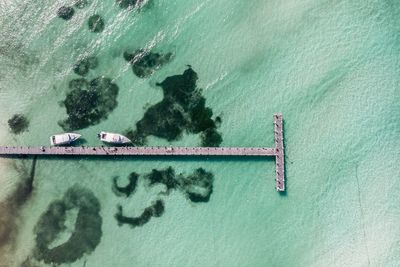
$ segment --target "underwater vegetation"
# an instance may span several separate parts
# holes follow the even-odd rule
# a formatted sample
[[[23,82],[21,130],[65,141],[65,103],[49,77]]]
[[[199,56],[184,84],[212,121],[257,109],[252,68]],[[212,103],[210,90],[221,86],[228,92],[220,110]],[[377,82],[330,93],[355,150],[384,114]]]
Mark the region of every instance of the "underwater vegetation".
[[[88,22],[89,30],[92,32],[99,33],[103,31],[105,27],[105,25],[104,21],[100,15],[96,14],[89,17]]]
[[[176,175],[175,170],[171,167],[161,170],[153,169],[151,173],[145,175],[144,177],[148,182],[148,186],[153,186],[157,184],[162,184],[166,187],[167,191],[165,193],[169,193],[170,191],[175,189],[179,190],[187,196],[190,201],[195,202],[208,202],[213,191],[213,183],[214,175],[210,172],[208,172],[202,168],[198,168],[191,174],[187,176],[182,174]]]
[[[89,5],[90,4],[88,0],[76,0],[74,4],[75,7],[79,9],[81,9]]]
[[[48,208],[41,216],[34,229],[36,246],[33,255],[38,260],[42,260],[46,263],[58,264],[74,262],[86,254],[90,254],[97,246],[100,242],[102,234],[101,225],[102,227],[102,219],[100,215],[100,203],[93,193],[89,190],[78,185],[75,185],[68,189],[61,200],[56,200],[51,203]],[[50,249],[49,247],[54,240],[56,240],[60,233],[66,230],[65,222],[67,217],[67,212],[73,209],[78,209],[74,230],[67,241]]]
[[[92,31],[97,32],[101,32],[104,28],[104,23],[100,16],[96,15],[90,17],[88,22],[89,24],[89,29]],[[61,6],[57,11],[57,16],[62,19],[67,20],[69,20],[74,16],[75,12],[74,8],[70,6]],[[78,9],[82,9],[89,5],[91,3],[87,0],[75,0],[73,4],[74,7]]]
[[[189,200],[193,202],[208,202],[213,191],[213,181],[214,177],[212,173],[206,171],[202,168],[198,168],[190,175],[186,177],[182,177],[180,181],[180,185],[186,194]]]
[[[167,195],[173,190],[180,190],[192,203],[208,202],[213,191],[213,185],[214,175],[200,167],[191,174],[186,176],[182,174],[176,175],[175,170],[171,167],[159,170],[154,169],[149,173],[142,176],[150,187],[160,184],[164,185],[167,191],[162,194]],[[117,208],[117,212],[115,216],[119,226],[124,224],[128,224],[132,227],[142,226],[148,222],[149,222],[152,217],[161,217],[164,212],[165,208],[164,202],[161,200],[157,200],[150,206],[144,209],[141,215],[137,217],[129,217],[124,215],[123,208],[120,204]],[[137,173],[133,172],[129,177],[130,182],[127,186],[116,190],[117,185],[116,177],[113,181],[113,190],[118,196],[122,196],[124,194],[128,197],[134,192],[139,176]]]
[[[69,82],[68,86],[70,90],[82,89],[83,90],[89,90],[89,83],[86,79],[82,78],[77,78],[79,79],[74,79]]]
[[[22,206],[26,201],[31,196],[34,189],[34,181],[36,168],[37,160],[37,156],[34,156],[32,162],[31,168],[29,174],[27,173],[29,172],[23,172],[23,181],[20,182],[17,187],[14,193],[14,200],[16,205],[18,206]]]
[[[163,99],[159,102],[149,107],[142,118],[136,124],[136,130],[129,129],[125,135],[132,140],[135,145],[144,145],[146,142],[146,137],[151,135],[171,141],[178,140],[184,131],[188,133],[195,134],[201,133],[201,142],[202,146],[206,146],[215,147],[221,144],[222,138],[216,129],[221,122],[216,123],[212,118],[213,112],[211,108],[205,107],[206,100],[202,95],[202,90],[197,88],[196,84],[198,77],[196,72],[190,66],[180,75],[176,75],[168,77],[161,83],[157,83],[163,90]]]
[[[20,168],[18,165],[14,165],[19,174],[19,178],[14,190],[7,196],[0,201],[0,266],[14,266],[15,260],[15,250],[17,246],[18,237],[21,225],[24,221],[21,212],[32,196],[34,189],[34,182],[37,157],[35,156],[30,167],[30,172],[28,167],[23,164]]]
[[[145,78],[151,76],[155,70],[159,68],[170,61],[172,57],[172,53],[168,53],[164,55],[143,50],[144,49],[137,49],[134,53],[124,52],[123,56],[125,60],[129,62],[132,66],[132,71],[133,69],[134,74],[140,78]]]
[[[83,76],[87,75],[90,69],[94,69],[97,68],[98,64],[98,60],[97,57],[91,56],[87,57],[86,57],[80,60],[76,63],[74,64],[73,69],[74,73],[75,73],[78,75]]]
[[[147,0],[116,0],[116,3],[120,8],[125,9],[131,9],[135,7],[140,7],[147,2],[145,1]]]
[[[57,16],[65,20],[70,20],[73,16],[75,12],[73,8],[69,6],[63,6],[59,8],[57,12]]]
[[[125,195],[127,197],[134,193],[136,188],[139,176],[137,173],[133,172],[129,175],[128,180],[129,178],[129,183],[125,186],[119,186],[118,183],[118,177],[114,177],[113,180],[113,188],[112,188],[115,194],[119,196]]]
[[[72,80],[69,84],[70,90],[67,94],[65,100],[61,103],[65,106],[68,118],[58,123],[65,131],[82,129],[92,125],[96,125],[101,121],[107,118],[109,114],[117,107],[117,99],[119,88],[110,78],[102,77],[98,77],[88,82],[83,79],[78,79]]]
[[[84,78],[77,78],[70,81],[68,85],[69,89],[64,100],[59,103],[66,108],[68,118],[57,123],[66,131],[82,129],[99,123],[107,118],[109,114],[115,109],[118,104],[117,99],[119,88],[111,79],[103,76],[100,76],[89,81]],[[74,73],[81,76],[86,76],[90,70],[93,70],[97,68],[99,64],[97,57],[93,56],[88,56],[79,60],[74,64],[73,69]]]
[[[118,210],[115,216],[118,222],[119,227],[123,224],[129,224],[132,228],[135,227],[142,226],[148,222],[149,222],[152,217],[161,217],[164,212],[164,208],[165,210],[164,204],[162,200],[158,200],[154,202],[150,205],[151,206],[145,208],[141,215],[137,217],[128,217],[123,215],[123,209],[121,205],[118,206]]]
[[[215,128],[208,128],[201,133],[201,141],[202,139],[201,145],[204,147],[216,147],[220,145],[221,142],[222,144],[222,139],[221,135],[217,132]]]
[[[10,128],[12,133],[17,134],[24,132],[29,126],[29,122],[27,118],[22,114],[15,114],[8,120],[8,124]]]
[[[177,188],[179,184],[179,182],[176,178],[175,172],[173,168],[171,167],[166,168],[168,169],[161,170],[153,169],[151,173],[145,175],[145,179],[147,180],[149,185],[152,186],[158,184],[162,184],[166,186],[167,192],[168,193],[173,189]]]

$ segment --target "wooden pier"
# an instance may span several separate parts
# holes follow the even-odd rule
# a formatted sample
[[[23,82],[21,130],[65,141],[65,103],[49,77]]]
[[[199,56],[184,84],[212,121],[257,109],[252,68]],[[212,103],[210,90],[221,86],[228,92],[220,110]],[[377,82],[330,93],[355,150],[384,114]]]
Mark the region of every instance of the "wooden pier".
[[[276,189],[281,192],[285,191],[284,160],[283,127],[282,118],[282,114],[274,114],[275,148],[267,148],[263,147],[259,148],[247,147],[114,147],[102,146],[98,147],[76,146],[59,147],[55,146],[47,147],[48,146],[34,147],[4,146],[0,146],[0,156],[15,155],[38,155],[45,156],[49,155],[66,156],[175,156],[262,156],[274,156],[276,163]]]
[[[283,126],[282,115],[280,114],[275,114],[274,117],[274,134],[275,146],[274,150],[275,150],[276,172],[276,187],[277,191],[281,191],[281,192],[285,191],[285,185],[284,164],[284,155],[283,130]]]

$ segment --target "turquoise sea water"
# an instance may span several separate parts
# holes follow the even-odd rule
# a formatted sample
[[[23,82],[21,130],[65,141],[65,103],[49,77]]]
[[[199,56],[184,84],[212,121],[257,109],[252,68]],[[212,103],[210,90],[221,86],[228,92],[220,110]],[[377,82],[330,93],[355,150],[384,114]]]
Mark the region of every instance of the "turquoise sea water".
[[[197,86],[202,89],[208,107],[221,117],[222,146],[273,146],[273,113],[282,111],[285,122],[287,193],[284,197],[274,191],[275,164],[272,160],[210,159],[129,159],[99,160],[81,158],[77,160],[58,158],[37,160],[33,193],[21,204],[15,204],[15,189],[30,171],[32,160],[0,160],[0,197],[0,266],[20,266],[28,257],[32,266],[48,266],[32,258],[35,245],[35,226],[51,202],[62,199],[65,192],[76,184],[91,191],[100,202],[102,222],[100,243],[77,261],[61,266],[398,266],[400,261],[400,170],[398,163],[400,159],[400,77],[400,8],[396,1],[264,1],[176,1],[152,0],[140,10],[122,10],[112,1],[91,1],[89,6],[75,11],[73,18],[67,22],[55,16],[59,7],[74,3],[70,1],[0,1],[0,144],[47,145],[49,135],[63,131],[56,122],[67,117],[65,108],[59,105],[68,91],[68,81],[78,77],[71,68],[77,60],[88,55],[97,55],[100,66],[88,74],[88,80],[103,75],[111,78],[119,87],[118,106],[99,124],[80,130],[90,145],[97,145],[96,133],[102,130],[122,132],[142,118],[146,107],[162,100],[162,89],[155,84],[169,76],[182,74],[188,63],[199,76]],[[118,197],[111,190],[113,176],[124,178],[134,171],[143,174],[169,166],[186,175],[201,167],[214,174],[213,193],[207,203],[192,203],[178,190],[162,196],[163,186],[148,187],[141,178],[136,193],[128,198]],[[138,78],[121,55],[139,48],[152,49],[157,52],[174,54],[172,61],[158,69],[150,78]],[[114,216],[120,204],[128,216],[137,216],[156,199],[163,199],[165,206],[165,213],[140,227],[119,226]],[[155,137],[148,137],[148,145],[196,146],[200,143],[200,136],[185,134],[180,140],[171,142]],[[7,120],[17,113],[24,113],[30,121],[29,130],[16,136],[9,131]],[[106,27],[102,34],[88,32],[87,19],[96,12],[104,18]],[[64,243],[74,230],[75,212],[68,214],[66,229],[53,246]]]

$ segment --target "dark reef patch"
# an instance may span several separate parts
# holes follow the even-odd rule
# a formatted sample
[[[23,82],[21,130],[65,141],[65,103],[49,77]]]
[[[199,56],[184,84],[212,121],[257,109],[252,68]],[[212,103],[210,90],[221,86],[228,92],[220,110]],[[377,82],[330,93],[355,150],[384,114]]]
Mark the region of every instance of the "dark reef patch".
[[[12,133],[17,134],[24,132],[29,126],[29,122],[27,118],[22,114],[14,114],[11,119],[8,120],[8,124],[10,128]]]
[[[132,227],[137,227],[142,226],[148,222],[150,221],[151,217],[161,217],[164,212],[164,204],[162,200],[158,200],[154,202],[153,202],[151,206],[145,208],[141,215],[137,217],[128,217],[123,215],[123,210],[122,206],[118,206],[118,210],[115,216],[116,220],[118,221],[118,225],[128,224]]]
[[[222,122],[222,118],[219,116],[218,115],[215,119],[215,122],[218,128],[220,126]]]
[[[204,146],[219,146],[223,139],[216,129],[221,122],[217,123],[212,119],[213,113],[211,108],[205,106],[206,101],[202,95],[202,90],[197,88],[196,84],[198,77],[196,72],[190,66],[182,75],[178,75],[167,77],[163,82],[156,84],[163,89],[164,98],[159,102],[147,109],[142,119],[136,123],[136,130],[127,130],[127,136],[132,140],[135,145],[144,145],[146,142],[146,137],[151,135],[171,141],[179,140],[185,130],[187,133],[196,134],[201,133],[201,144]]]
[[[89,72],[89,67],[86,61],[82,60],[80,61],[79,61],[73,66],[73,70],[77,75],[84,76]]]
[[[126,9],[135,7],[137,0],[116,0],[117,5],[121,8]]]
[[[88,22],[89,30],[96,33],[99,33],[103,31],[105,27],[105,25],[104,21],[100,15],[96,14],[89,17]]]
[[[114,177],[113,180],[113,190],[115,194],[119,196],[124,195],[127,197],[128,197],[135,192],[139,176],[137,173],[133,172],[129,175],[129,183],[125,186],[119,186],[118,183],[118,177]]]
[[[57,12],[57,16],[65,20],[70,20],[73,16],[75,12],[73,8],[69,6],[63,6],[59,8]]]
[[[207,171],[202,168],[198,168],[190,175],[186,177],[181,178],[180,184],[189,199],[193,202],[208,202],[213,191],[213,181],[214,177],[212,173]]]
[[[99,63],[97,57],[93,56],[88,56],[90,57],[86,57],[85,59],[90,69],[95,69],[97,68]]]
[[[176,178],[175,172],[173,168],[171,167],[166,168],[168,169],[161,170],[153,169],[151,173],[145,175],[145,179],[147,179],[149,183],[150,187],[151,186],[158,184],[164,184],[166,187],[168,192],[173,189],[177,188],[179,184],[179,182]]]
[[[71,91],[67,92],[66,99],[61,103],[65,106],[68,118],[63,121],[59,121],[59,125],[65,130],[76,130],[85,128],[89,126],[97,124],[108,117],[108,115],[117,107],[117,99],[119,88],[110,78],[99,77],[92,80],[87,87],[85,82],[81,79],[77,79],[70,82],[70,87]]]
[[[201,145],[204,147],[217,147],[222,143],[222,139],[221,135],[217,132],[215,128],[208,128],[201,133],[201,141],[202,139]]]
[[[15,189],[7,198],[0,202],[0,266],[12,266],[11,262],[14,262],[15,258],[14,251],[16,247],[17,238],[20,225],[23,221],[20,215],[22,208],[31,197],[34,189],[34,181],[37,159],[35,156],[29,171],[24,165],[21,169],[16,164],[15,166],[20,174],[20,180],[17,184]]]
[[[208,202],[213,191],[213,185],[214,175],[202,168],[197,169],[191,174],[186,176],[182,174],[176,175],[175,170],[171,167],[161,170],[153,169],[151,173],[144,175],[144,178],[148,181],[148,185],[153,186],[157,184],[164,184],[167,190],[166,193],[168,194],[171,190],[176,189],[180,190],[183,193],[193,202]]]
[[[80,9],[84,8],[90,4],[88,0],[75,0],[74,5],[76,8]]]
[[[125,9],[132,9],[136,7],[140,8],[142,6],[146,3],[146,0],[116,0],[116,3],[120,8]]]
[[[89,90],[89,83],[86,79],[82,78],[77,78],[79,79],[74,79],[70,81],[68,85],[70,90]]]
[[[178,140],[181,136],[184,129],[187,121],[182,111],[179,106],[175,106],[173,101],[167,99],[163,99],[162,101],[148,108],[144,115],[142,119],[136,123],[136,131],[128,131],[127,137],[130,138],[135,145],[144,145],[146,142],[146,137],[150,135],[156,136],[170,141]]]
[[[98,65],[98,60],[96,57],[92,56],[91,57],[87,57],[80,60],[73,66],[73,71],[78,75],[83,76],[87,75],[90,69],[95,69]]]
[[[144,49],[138,49],[133,54],[126,52],[124,52],[123,56],[125,60],[129,62],[132,66],[132,71],[133,69],[134,74],[140,78],[145,78],[151,76],[154,72],[154,71],[170,61],[172,57],[172,53],[168,53],[164,55],[143,50]]]
[[[100,204],[98,200],[92,192],[75,184],[74,186],[67,190],[62,199],[53,201],[49,206],[46,212],[43,213],[34,229],[36,236],[36,247],[33,255],[38,260],[42,260],[46,263],[58,264],[67,263],[71,263],[79,259],[86,254],[90,254],[97,246],[100,242],[102,234],[101,226],[102,224],[102,219],[100,215]],[[66,230],[65,223],[67,216],[67,210],[78,209],[74,230],[68,240],[64,243],[49,249],[49,246],[57,237],[62,231]]]
[[[26,261],[23,261],[19,267],[41,267],[38,263],[37,264],[31,256],[29,256],[24,260]]]
[[[24,182],[19,185],[16,189],[14,196],[14,200],[16,205],[18,206],[22,206],[31,195],[33,191],[34,187],[33,184],[35,175],[37,160],[37,156],[33,156],[32,164],[31,169],[29,174],[27,173],[22,176],[26,177]]]
[[[186,176],[182,174],[176,175],[175,170],[171,167],[159,170],[153,169],[150,173],[143,175],[144,178],[150,187],[160,184],[164,185],[166,188],[166,192],[161,193],[164,195],[168,195],[173,190],[180,190],[192,203],[208,202],[213,191],[213,186],[214,176],[212,173],[200,168],[196,169],[192,174]],[[160,217],[164,214],[165,207],[164,203],[160,200],[155,201],[150,207],[145,208],[141,215],[137,217],[129,217],[124,215],[122,206],[118,205],[118,210],[115,216],[119,226],[124,224],[128,224],[132,227],[142,226],[150,221],[151,217]],[[136,185],[139,175],[135,173],[132,173],[134,177],[127,187],[116,189],[114,188],[118,187],[116,179],[114,179],[113,187],[113,191],[117,190],[119,196],[123,194],[130,195],[132,191],[132,183]],[[125,191],[126,188],[130,189],[125,192]]]

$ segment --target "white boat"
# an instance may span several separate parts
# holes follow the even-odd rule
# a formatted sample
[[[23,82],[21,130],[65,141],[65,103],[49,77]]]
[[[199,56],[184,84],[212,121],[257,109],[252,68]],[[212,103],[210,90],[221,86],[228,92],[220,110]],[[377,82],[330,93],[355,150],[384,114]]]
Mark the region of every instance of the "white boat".
[[[102,141],[106,143],[117,144],[124,144],[131,143],[131,140],[128,138],[120,134],[107,132],[106,132],[103,131],[98,134],[98,138]]]
[[[69,144],[75,141],[81,137],[81,135],[76,133],[65,133],[61,134],[58,134],[50,136],[50,142],[53,146]]]

